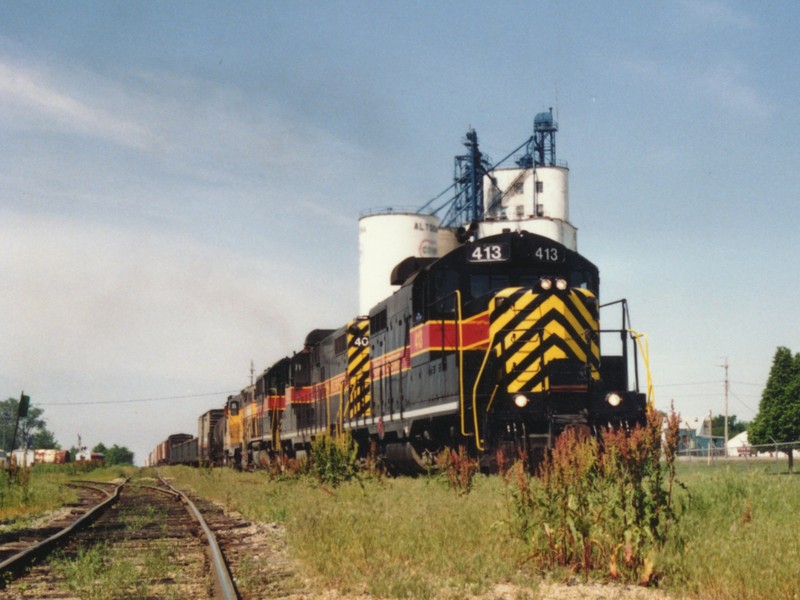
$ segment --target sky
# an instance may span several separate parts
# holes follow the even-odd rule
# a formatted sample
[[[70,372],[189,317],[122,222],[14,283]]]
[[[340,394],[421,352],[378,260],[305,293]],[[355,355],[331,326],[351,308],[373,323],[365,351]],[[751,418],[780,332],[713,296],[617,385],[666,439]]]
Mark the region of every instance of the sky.
[[[685,419],[725,412],[724,363],[728,363],[729,413],[745,421],[754,417],[775,351],[781,345],[800,352],[798,240],[800,173],[800,76],[800,4],[787,0],[764,3],[719,0],[616,2],[362,2],[356,1],[162,2],[0,1],[0,395],[17,398],[24,389],[62,446],[116,444],[133,449],[138,463],[171,432],[196,432],[197,417],[249,383],[252,362],[257,373],[300,347],[310,329],[339,327],[358,312],[358,217],[364,209],[420,206],[449,186],[466,131],[476,129],[483,152],[498,160],[531,136],[534,115],[552,107],[559,125],[557,153],[570,166],[570,218],[578,228],[578,249],[601,268],[602,301],[628,298],[633,328],[646,334],[657,408],[675,407]]]

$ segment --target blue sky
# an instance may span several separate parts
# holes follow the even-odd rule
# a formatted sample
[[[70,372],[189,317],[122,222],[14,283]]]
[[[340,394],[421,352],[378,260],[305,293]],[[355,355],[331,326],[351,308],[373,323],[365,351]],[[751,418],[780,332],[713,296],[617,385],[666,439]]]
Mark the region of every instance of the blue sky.
[[[800,5],[790,2],[671,1],[657,2],[243,2],[0,2],[0,389],[7,396],[29,393],[61,443],[119,443],[136,451],[138,461],[169,432],[195,431],[197,415],[222,403],[225,393],[248,384],[251,359],[258,371],[299,347],[311,328],[339,326],[357,313],[357,223],[360,210],[382,206],[419,206],[449,185],[466,129],[476,128],[483,151],[498,160],[530,136],[534,114],[552,106],[559,122],[558,157],[570,165],[571,220],[579,229],[579,249],[601,268],[604,300],[628,298],[634,327],[648,335],[657,407],[675,406],[686,418],[723,411],[723,361],[730,362],[730,413],[752,419],[777,346],[800,350],[798,252],[800,132],[798,73]]]

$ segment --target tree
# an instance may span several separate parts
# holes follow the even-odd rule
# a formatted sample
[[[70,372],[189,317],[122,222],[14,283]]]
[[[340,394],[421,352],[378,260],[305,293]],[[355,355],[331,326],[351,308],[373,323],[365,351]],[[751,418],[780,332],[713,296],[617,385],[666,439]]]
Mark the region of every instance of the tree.
[[[728,436],[731,438],[740,433],[747,430],[749,423],[744,421],[738,421],[736,415],[728,415]],[[724,424],[725,422],[725,415],[717,415],[712,418],[712,435],[718,437],[723,437],[725,430]]]
[[[755,445],[773,443],[778,444],[794,442],[800,440],[800,354],[793,355],[788,348],[779,347],[775,354],[771,370],[759,404],[759,411],[751,424],[748,434],[750,442]],[[783,450],[788,456],[788,470],[793,471],[793,448],[790,446]]]
[[[59,448],[53,433],[46,429],[46,423],[42,417],[43,409],[30,405],[27,416],[20,418],[17,432],[16,443],[17,448],[25,447],[32,448]],[[19,406],[19,399],[9,398],[4,401],[0,401],[0,434],[3,450],[10,453]]]
[[[102,443],[98,443],[91,451],[104,454],[104,460],[107,465],[124,464],[133,464],[134,458],[134,453],[125,447],[121,447],[116,444],[109,448],[108,448]]]
[[[106,464],[133,464],[134,458],[134,453],[125,447],[121,447],[115,444],[106,451],[105,458]]]

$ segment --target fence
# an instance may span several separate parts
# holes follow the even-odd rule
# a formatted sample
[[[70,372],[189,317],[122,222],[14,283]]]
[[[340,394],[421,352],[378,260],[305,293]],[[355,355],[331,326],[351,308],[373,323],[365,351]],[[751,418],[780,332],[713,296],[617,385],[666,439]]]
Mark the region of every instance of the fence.
[[[678,453],[679,459],[690,462],[695,461],[737,460],[747,461],[751,460],[763,462],[772,461],[777,463],[788,461],[788,452],[792,452],[795,460],[800,461],[800,440],[794,442],[765,444],[759,445],[749,445],[732,448],[725,448],[721,446],[713,446],[702,448],[693,448],[681,449]]]

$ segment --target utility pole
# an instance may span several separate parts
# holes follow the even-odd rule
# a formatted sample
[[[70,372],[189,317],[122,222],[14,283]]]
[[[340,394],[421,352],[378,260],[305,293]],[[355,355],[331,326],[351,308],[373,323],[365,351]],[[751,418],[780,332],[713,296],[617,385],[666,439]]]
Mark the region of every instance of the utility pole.
[[[724,455],[727,459],[728,455],[727,445],[728,439],[728,400],[729,390],[728,367],[728,358],[724,356],[724,364],[720,366],[724,369],[725,376],[724,377]]]

